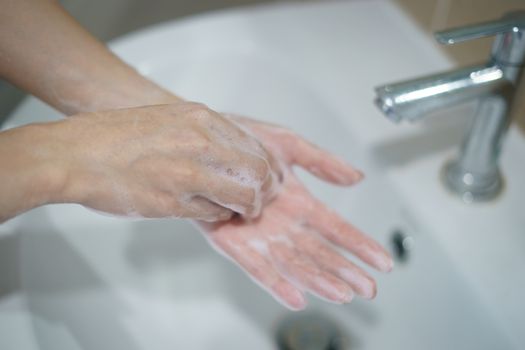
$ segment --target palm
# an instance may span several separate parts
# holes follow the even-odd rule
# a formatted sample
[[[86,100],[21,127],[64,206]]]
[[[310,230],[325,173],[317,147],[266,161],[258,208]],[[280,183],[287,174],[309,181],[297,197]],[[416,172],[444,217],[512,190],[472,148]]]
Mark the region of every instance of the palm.
[[[324,152],[316,148],[285,129],[241,118],[241,123],[255,134],[272,154],[285,165],[282,187],[276,198],[265,207],[260,217],[250,222],[238,216],[228,221],[211,224],[204,223],[200,225],[211,244],[236,262],[253,278],[281,302],[292,309],[301,309],[306,305],[303,290],[337,303],[350,302],[354,293],[371,299],[375,294],[375,281],[337,251],[330,242],[351,252],[370,265],[382,271],[391,270],[392,262],[388,254],[380,245],[344,221],[341,217],[314,198],[298,180],[290,169],[293,164],[298,164],[325,180],[342,185],[350,185],[361,177],[360,173]]]

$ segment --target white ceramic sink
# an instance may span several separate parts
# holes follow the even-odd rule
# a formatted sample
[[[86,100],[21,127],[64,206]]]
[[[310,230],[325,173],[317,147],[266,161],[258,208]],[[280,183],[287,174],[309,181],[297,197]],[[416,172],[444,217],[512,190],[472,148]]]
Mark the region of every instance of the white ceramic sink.
[[[373,302],[357,300],[343,307],[312,300],[309,307],[336,320],[352,349],[518,349],[525,341],[524,280],[525,223],[520,211],[524,204],[524,170],[510,160],[525,156],[525,143],[519,132],[512,130],[502,159],[508,187],[498,202],[470,208],[448,195],[438,183],[440,163],[457,147],[458,131],[465,118],[436,117],[430,122],[412,126],[395,126],[386,121],[372,104],[374,86],[451,67],[424,35],[389,1],[344,1],[258,7],[201,16],[148,29],[113,42],[112,49],[151,78],[188,99],[203,101],[216,110],[240,113],[289,126],[324,147],[334,151],[366,172],[367,178],[360,186],[342,191],[299,173],[312,191],[348,219],[389,247],[392,233],[398,229],[416,242],[405,263],[399,263],[390,275],[378,275],[379,295]],[[276,324],[289,313],[250,281],[242,272],[211,250],[197,231],[188,222],[172,220],[131,221],[101,216],[76,205],[56,205],[36,209],[0,226],[0,276],[8,276],[0,282],[0,349],[273,349]],[[10,118],[7,127],[31,122],[57,119],[61,116],[34,99],[28,99]],[[469,106],[455,111],[459,114],[469,112]]]

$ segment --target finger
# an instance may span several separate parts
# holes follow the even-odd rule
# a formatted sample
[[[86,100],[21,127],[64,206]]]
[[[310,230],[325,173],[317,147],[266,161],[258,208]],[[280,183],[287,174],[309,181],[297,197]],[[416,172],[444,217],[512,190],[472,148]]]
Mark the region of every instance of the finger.
[[[303,294],[299,289],[282,277],[272,264],[265,259],[260,253],[246,245],[240,247],[234,244],[230,244],[231,241],[226,241],[219,239],[213,239],[210,243],[217,251],[237,264],[243,270],[259,285],[283,305],[293,310],[300,310],[306,308],[306,300]]]
[[[273,153],[281,156],[290,164],[296,164],[304,168],[316,176],[331,183],[342,185],[350,185],[355,183],[363,178],[363,174],[334,155],[328,152],[323,150],[287,129],[274,125],[239,117],[234,117],[237,121],[246,126],[255,133],[257,137],[261,139],[266,147]]]
[[[196,196],[190,200],[187,206],[182,209],[183,211],[182,216],[185,217],[208,222],[222,221],[229,220],[234,213],[229,209],[216,204],[211,202],[207,199],[199,196]]]
[[[367,273],[344,257],[334,249],[326,244],[313,233],[311,234],[293,235],[291,236],[296,246],[307,253],[323,270],[330,272],[348,283],[352,289],[359,295],[365,298],[371,299],[375,297],[376,293],[376,282]]]
[[[337,245],[342,247],[356,255],[363,261],[381,271],[386,272],[390,271],[393,266],[393,260],[387,251],[378,243],[341,218],[338,214],[332,211],[319,201],[315,200],[314,209],[308,220],[307,225],[319,232],[330,241]]]
[[[277,158],[273,155],[271,153],[267,152],[267,158],[271,172],[272,176],[273,174],[273,180],[274,180],[278,183],[282,183],[282,182],[284,178],[283,171],[284,165],[279,162]]]
[[[270,170],[269,175],[266,179],[261,189],[261,204],[266,204],[276,197],[282,185],[284,178],[284,176],[282,168],[276,160],[270,154],[268,159]],[[259,216],[262,209],[261,205],[258,212],[254,213],[254,217]]]
[[[260,199],[257,195],[259,191],[257,187],[251,181],[238,174],[233,169],[228,169],[225,174],[219,173],[208,176],[204,176],[197,175],[200,189],[204,193],[200,195],[207,198],[209,201],[242,215],[248,215],[259,210],[260,205],[259,203]],[[209,171],[202,171],[202,174],[210,172]]]
[[[349,285],[340,279],[329,273],[322,271],[307,255],[302,255],[294,249],[280,242],[271,244],[271,251],[272,257],[279,271],[290,280],[311,293],[323,299],[337,303],[349,303],[353,297],[353,292]]]
[[[338,157],[320,148],[299,136],[289,131],[283,139],[290,163],[298,165],[323,180],[340,185],[351,185],[359,181],[363,178],[363,173],[349,165]]]

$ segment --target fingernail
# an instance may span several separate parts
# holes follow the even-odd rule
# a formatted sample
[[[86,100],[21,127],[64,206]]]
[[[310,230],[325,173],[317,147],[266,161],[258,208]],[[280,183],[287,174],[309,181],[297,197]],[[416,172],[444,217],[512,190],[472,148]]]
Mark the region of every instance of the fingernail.
[[[354,175],[354,181],[356,182],[361,181],[364,177],[364,173],[358,170],[355,170]]]
[[[344,178],[344,181],[340,182],[343,184],[349,186],[353,185],[361,181],[364,177],[364,173],[358,170],[356,170],[352,169],[351,172],[347,173]]]
[[[373,281],[367,280],[367,282],[363,283],[361,286],[362,291],[361,289],[362,295],[363,297],[369,299],[373,299],[376,295],[377,291],[375,283]]]
[[[381,272],[391,272],[394,266],[394,262],[392,258],[388,256],[389,257],[384,257],[378,260],[377,262],[377,266]]]
[[[344,297],[343,299],[343,303],[350,303],[353,299],[355,294],[354,293],[352,290],[348,290],[348,291]]]
[[[333,172],[331,173],[331,177],[335,180],[337,184],[344,186],[350,186],[355,184],[360,181],[364,177],[363,173],[353,170],[350,172],[345,173],[339,172]]]
[[[296,311],[303,310],[306,306],[306,300],[302,292],[293,287],[289,285],[282,284],[277,288],[280,289],[280,293],[274,294],[273,296],[291,310]]]
[[[376,293],[376,285],[374,280],[370,277],[362,275],[361,273],[344,268],[339,270],[339,273],[344,280],[350,284],[357,294],[365,298],[370,299],[374,298]]]

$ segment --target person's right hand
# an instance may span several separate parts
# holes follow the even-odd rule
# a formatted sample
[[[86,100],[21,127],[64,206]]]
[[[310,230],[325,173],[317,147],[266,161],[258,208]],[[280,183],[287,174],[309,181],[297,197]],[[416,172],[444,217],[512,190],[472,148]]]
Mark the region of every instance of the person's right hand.
[[[236,212],[246,217],[254,217],[259,214],[263,205],[274,195],[280,174],[277,165],[260,143],[228,119],[197,103],[181,102],[175,104],[163,105],[80,114],[56,123],[52,146],[40,151],[54,156],[52,161],[65,170],[66,178],[61,199],[56,201],[75,202],[96,210],[112,214],[153,218],[164,217],[192,218],[207,221],[226,220]]]

